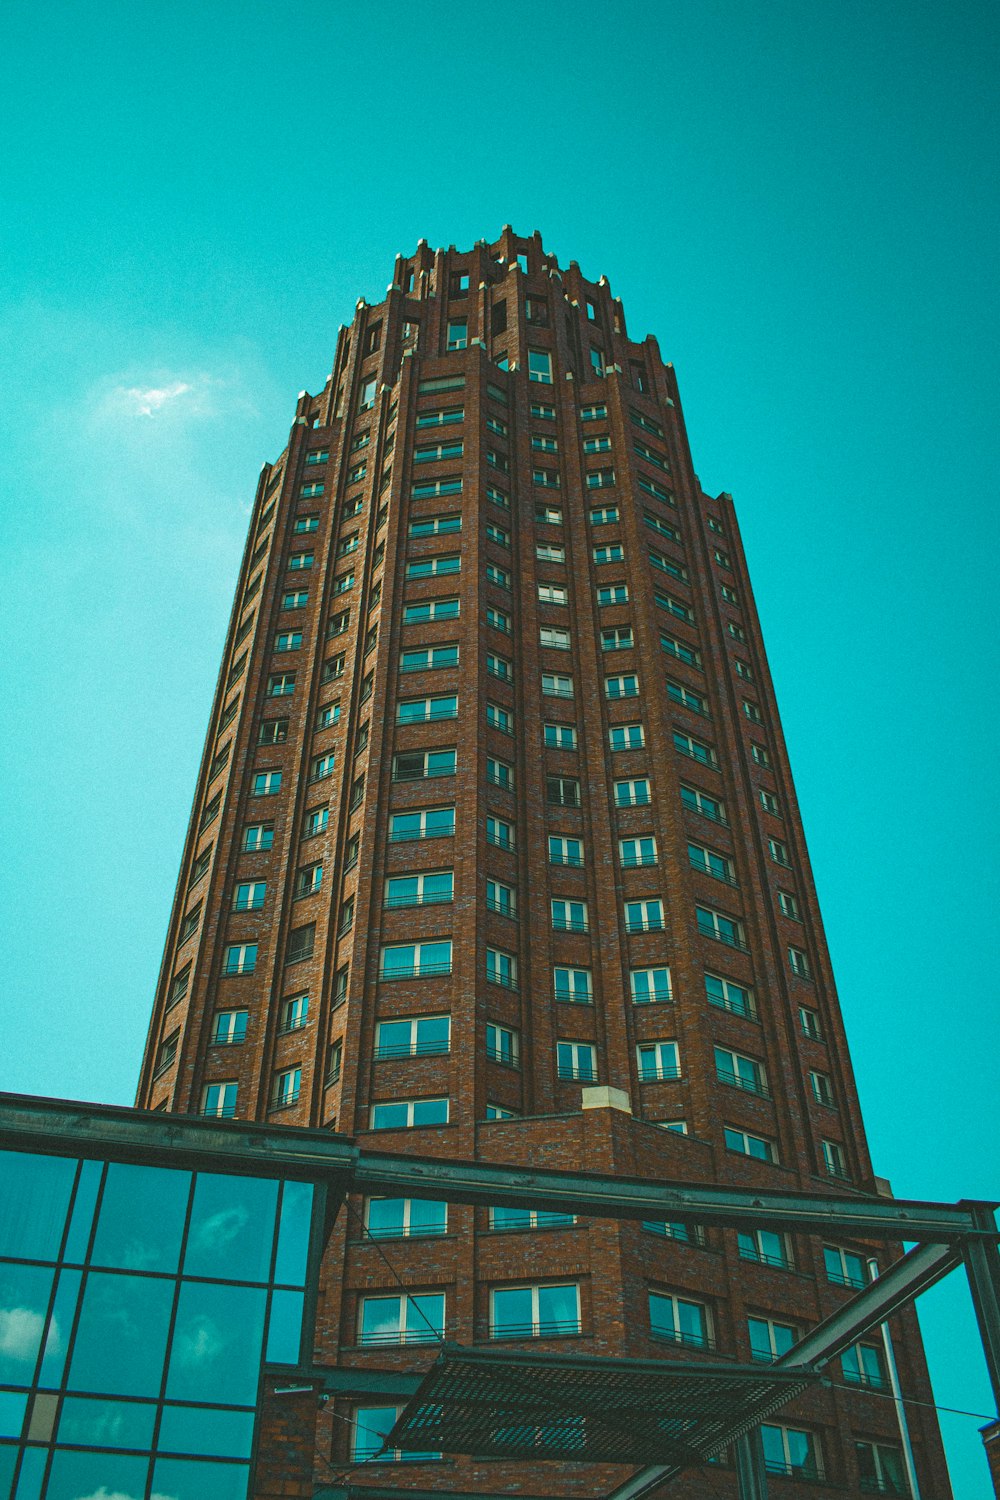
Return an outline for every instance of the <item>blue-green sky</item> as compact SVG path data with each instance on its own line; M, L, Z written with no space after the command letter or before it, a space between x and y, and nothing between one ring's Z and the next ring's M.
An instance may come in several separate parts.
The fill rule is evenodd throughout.
M997 1194L996 494L996 147L997 9L983 0L770 0L481 5L185 0L169 5L8 1L0 26L4 71L0 340L5 648L3 1088L130 1102L256 473L283 446L299 389L323 386L338 329L360 295L379 300L398 250L495 237L506 221L613 283L635 336L654 331L678 371L695 459L706 489L734 492L763 619L878 1170L904 1195L946 1198ZM957 1275L922 1302L938 1401L988 1413L990 1397L966 1293ZM990 1494L974 1419L945 1419L958 1500Z

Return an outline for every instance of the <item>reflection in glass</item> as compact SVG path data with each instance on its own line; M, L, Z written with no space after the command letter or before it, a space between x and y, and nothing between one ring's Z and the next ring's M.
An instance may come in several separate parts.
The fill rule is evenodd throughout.
M189 1461L174 1459L161 1459L156 1462L153 1474L152 1493L170 1500L246 1500L249 1471L247 1465Z
M53 1276L52 1267L7 1264L0 1266L0 1382L14 1385L31 1383L41 1342Z
M27 1448L23 1454L15 1500L39 1500L48 1453L47 1449Z
M27 1392L18 1392L0 1391L0 1437L16 1439L20 1437L27 1401Z
M135 1270L176 1272L191 1180L191 1173L168 1169L112 1163L108 1168L91 1259L92 1264Z
M184 1274L220 1278L228 1280L266 1281L269 1275L278 1183L273 1181L216 1174L198 1173L184 1265Z
M0 1155L0 1201L5 1205L0 1225L0 1255L25 1258L57 1260L77 1162L66 1158L2 1151Z
M0 1444L0 1494L10 1494L13 1476L18 1450L16 1446L5 1444Z
M153 1403L119 1402L69 1397L64 1400L57 1439L60 1444L111 1448L143 1449L151 1447L156 1410Z
M64 1255L66 1262L79 1263L85 1261L93 1220L94 1209L104 1164L99 1161L87 1160L80 1163L80 1170Z
M277 1255L274 1281L293 1285L305 1285L313 1194L313 1184L286 1181L283 1188L279 1226Z
M88 1275L68 1383L72 1389L125 1395L156 1396L160 1388L174 1285L173 1281L97 1272Z
M169 1399L252 1405L256 1403L261 1355L266 1292L253 1288L186 1283L182 1286L170 1358L166 1393Z
M62 1270L58 1277L56 1292L42 1359L38 1384L43 1387L61 1385L82 1276L82 1272L75 1270Z
M132 1457L116 1454L83 1453L64 1450L55 1450L46 1492L46 1500L97 1500L112 1500L143 1500L149 1461L146 1457Z
M304 1302L304 1293L276 1290L272 1295L266 1354L266 1361L270 1363L298 1364L299 1360Z
M246 1457L250 1454L253 1435L254 1413L225 1411L202 1408L166 1405L164 1409L157 1444L159 1451L200 1454L225 1457Z

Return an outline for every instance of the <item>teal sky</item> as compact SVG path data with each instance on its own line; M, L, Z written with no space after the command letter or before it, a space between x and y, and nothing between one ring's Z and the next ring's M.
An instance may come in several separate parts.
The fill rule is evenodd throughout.
M320 389L357 296L382 297L397 250L495 237L507 221L592 277L607 273L636 337L653 331L677 368L695 460L706 489L734 493L764 625L877 1168L901 1195L947 1199L998 1195L996 562L996 7L973 0L770 0L482 5L482 25L458 4L372 5L177 0L171 7L8 0L0 26L6 94L0 129L0 340L6 733L1 1088L130 1103L256 474L283 447L299 389ZM989 1414L990 1396L966 1289L957 1274L921 1302L938 1401ZM991 1491L973 1418L943 1418L957 1500L985 1500Z

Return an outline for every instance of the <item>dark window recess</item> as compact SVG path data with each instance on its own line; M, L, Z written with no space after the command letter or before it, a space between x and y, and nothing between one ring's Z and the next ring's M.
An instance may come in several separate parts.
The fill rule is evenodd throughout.
M168 1006L173 1006L186 996L190 980L191 965L189 963L182 971L173 978L168 994Z
M199 923L202 905L200 901L184 918L180 929L178 941L183 944L196 930Z
M287 740L289 725L288 718L265 720L261 723L258 742L263 745L283 743Z
M507 328L507 304L506 299L501 299L493 304L491 312L491 335L496 336L505 332Z
M247 657L247 652L243 652L231 668L227 681L227 688L232 686L238 679L245 668Z
M268 547L270 538L269 536L264 538L255 550L252 556L250 566L252 569L258 565L265 555Z
M230 741L217 753L212 762L209 775L211 780L224 768L228 762L232 746L232 741Z
M225 709L220 724L220 734L232 722L235 717L238 710L240 700L238 695Z
M286 952L286 963L298 962L313 956L315 935L315 922L291 930L289 937Z
M366 333L364 351L366 355L376 353L380 347L382 323L378 322L370 326Z
M163 1072L173 1063L177 1052L180 1032L177 1030L162 1042L157 1054L155 1074Z
M209 845L197 858L192 867L189 883L189 888L198 882L207 872L211 860L213 845Z
M243 622L240 627L234 644L239 645L247 636L251 631L254 621L255 616L252 612Z
M218 814L221 803L222 793L220 789L206 805L203 811L199 826L199 831L203 831L214 819Z

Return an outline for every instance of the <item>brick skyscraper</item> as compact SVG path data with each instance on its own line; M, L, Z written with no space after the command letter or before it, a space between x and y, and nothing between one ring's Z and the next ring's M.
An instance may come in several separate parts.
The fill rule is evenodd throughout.
M301 394L287 449L261 476L195 801L138 1098L147 1107L370 1132L385 1149L842 1194L875 1186L782 733L732 502L702 494L692 467L674 374L651 337L634 343L612 292L506 228L497 243L399 258L384 302L358 305L321 395ZM519 1337L535 1348L638 1356L772 1358L868 1278L866 1246L829 1239L633 1224L374 1199L334 1226L317 1326L316 1363L423 1367L439 1331L464 1344ZM783 1495L910 1493L885 1347L875 1335L830 1367L836 1388L804 1397L764 1429L765 1457ZM558 1464L545 1469L471 1459L370 1464L351 1479L442 1492L600 1494L623 1472ZM318 1424L316 1482L376 1450L391 1416L372 1399L329 1408ZM924 1500L951 1494L932 1413L909 1407L910 1438ZM931 1396L915 1323L910 1313L892 1323L902 1389L926 1402ZM732 1470L679 1479L670 1493L735 1495ZM277 1484L262 1460L257 1494Z

